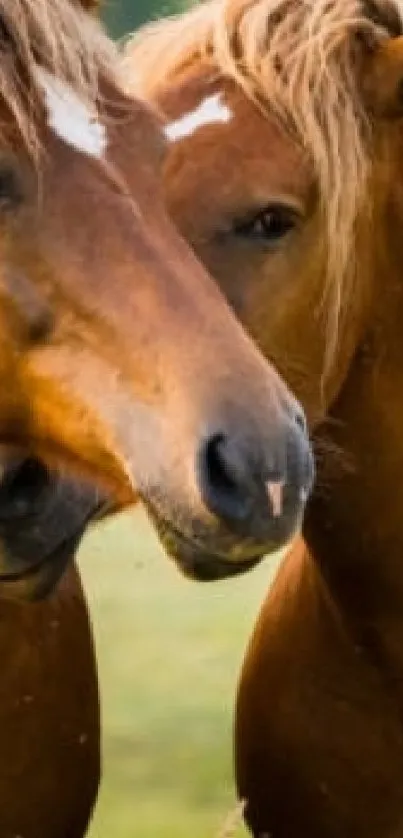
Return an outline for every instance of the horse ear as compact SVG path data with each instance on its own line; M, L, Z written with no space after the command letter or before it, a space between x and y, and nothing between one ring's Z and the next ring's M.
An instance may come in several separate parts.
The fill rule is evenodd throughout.
M369 110L375 115L385 118L395 119L403 116L403 36L385 39L373 49L367 57L364 66L363 84L364 88L364 94Z

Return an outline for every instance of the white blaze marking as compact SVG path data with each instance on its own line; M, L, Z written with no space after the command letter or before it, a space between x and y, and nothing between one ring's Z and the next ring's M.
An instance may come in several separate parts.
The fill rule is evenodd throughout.
M219 92L204 99L197 108L165 126L165 135L169 141L174 142L187 136L191 135L199 128L208 125L218 123L228 123L233 117L233 113L226 104L221 101L223 93Z
M59 138L79 151L94 157L102 158L107 146L107 137L105 126L100 122L98 113L94 110L88 104L81 100L72 87L53 76L41 67L37 67L36 71L38 81L45 95L45 102L48 118L48 124Z
M273 481L266 484L268 493L271 503L273 516L278 517L282 514L283 502L283 495L284 481Z

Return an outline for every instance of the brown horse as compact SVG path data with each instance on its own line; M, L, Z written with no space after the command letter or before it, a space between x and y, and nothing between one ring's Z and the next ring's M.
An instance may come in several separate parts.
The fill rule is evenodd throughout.
M188 573L200 578L213 578L245 570L267 552L288 541L300 523L312 470L303 412L273 369L269 367L242 329L214 285L180 237L165 212L158 176L166 143L156 116L141 102L129 99L121 90L113 47L87 10L73 0L0 0L0 124L1 261L0 290L1 362L0 439L5 445L17 445L48 462L64 462L131 499L135 489L146 503L167 547ZM49 554L0 556L0 577L8 589L26 579L25 590L36 591L55 579L55 563L65 564L57 548ZM278 515L272 498L280 485L284 500Z
M236 724L236 766L239 795L247 801L246 818L255 836L279 838L400 838L403 834L403 550L402 509L403 438L402 361L403 357L402 140L403 10L401 4L357 0L209 0L181 17L154 25L128 47L125 66L129 86L146 94L165 111L170 149L165 168L167 194L173 216L266 355L273 360L302 401L319 441L318 484L307 510L304 538L290 552L265 603L247 653L238 697Z
M211 285L166 220L154 174L160 165L163 141L153 115L143 106L123 98L112 70L111 47L87 14L69 0L16 0L0 3L1 39L1 247L2 391L0 440L85 468L92 475L105 474L108 486L119 482L122 465L163 520L172 552L180 553L188 571L202 577L230 574L251 565L260 553L288 538L300 518L312 471L300 410L276 376L264 366ZM1 687L0 834L42 838L82 836L96 795L99 773L99 714L96 672L88 617L77 573L71 569L52 599L29 608L1 601L0 613ZM0 571L3 595L37 596L52 586L75 548L89 518L100 513L98 492L49 473L34 457L17 461L10 450L0 489ZM198 435L193 466L188 458L190 437ZM170 510L174 502L177 530L171 533ZM120 310L130 312L130 330L121 319ZM238 375L246 377L243 392L239 392ZM167 426L160 424L158 416L166 410ZM197 348L188 336L198 329ZM192 412L182 414L188 396ZM155 471L165 464L169 478ZM214 371L208 363L209 352L214 353Z
M0 719L1 741L0 772L0 835L33 838L79 838L84 834L96 795L100 773L100 729L97 675L89 618L78 574L73 565L66 572L55 593L44 602L29 604L0 600L0 653L2 662L0 684ZM98 513L99 494L80 483L50 473L37 461L12 459L3 452L3 471L0 486L0 552L8 554L9 558L42 555L62 543L63 533L67 535L65 543L66 558L70 558L89 517Z

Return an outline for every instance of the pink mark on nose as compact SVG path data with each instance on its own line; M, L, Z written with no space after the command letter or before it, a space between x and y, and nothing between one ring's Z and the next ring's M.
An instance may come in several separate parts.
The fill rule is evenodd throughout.
M284 480L280 481L270 481L266 483L267 489L268 494L271 502L272 512L274 517L278 517L282 514L283 502L283 498Z

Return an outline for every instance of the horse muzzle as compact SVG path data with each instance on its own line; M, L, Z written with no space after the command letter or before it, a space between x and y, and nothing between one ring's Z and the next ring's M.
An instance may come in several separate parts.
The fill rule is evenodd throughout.
M54 588L77 549L88 524L103 511L104 505L97 491L82 483L48 471L39 461L32 458L20 458L13 456L4 466L0 490L0 596L4 598L32 600L43 598Z

